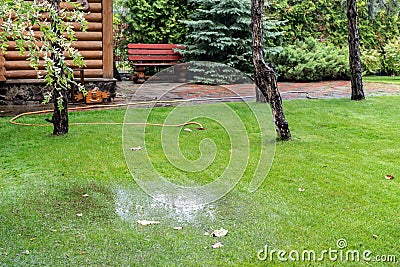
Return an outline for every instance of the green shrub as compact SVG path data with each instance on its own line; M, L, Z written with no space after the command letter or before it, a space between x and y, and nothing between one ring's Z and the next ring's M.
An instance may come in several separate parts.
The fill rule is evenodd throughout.
M312 38L308 38L303 41L297 41L292 45L284 47L281 53L271 56L271 62L275 69L278 75L280 80L301 81L318 81L332 79L347 79L349 76L349 64L347 48L338 48L332 44L320 42Z
M397 37L397 38L388 43L384 46L384 56L383 60L384 64L384 71L388 74L392 75L396 75L400 74L400 37Z
M369 49L365 50L361 50L361 60L363 72L364 75L373 75L381 73L383 70L382 59L382 55L378 50L374 49Z
M126 39L126 43L183 43L187 30L187 28L179 21L187 18L189 12L189 7L186 0L127 0L123 2L124 7L128 8L128 12L122 16L122 22L127 24L127 28L124 32Z

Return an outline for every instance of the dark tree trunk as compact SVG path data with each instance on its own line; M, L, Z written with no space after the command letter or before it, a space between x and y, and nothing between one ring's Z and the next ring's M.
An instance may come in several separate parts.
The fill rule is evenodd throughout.
M276 75L273 69L265 63L264 56L263 31L263 22L264 0L252 0L251 3L252 20L251 25L252 29L253 49L253 56L254 70L256 85L266 99L266 101L270 104L276 130L278 135L281 140L287 140L291 139L291 135L288 123L285 118L282 106L282 100L278 88Z
M358 27L358 21L357 0L347 0L347 7L348 29L349 57L350 64L351 78L351 83L352 93L351 100L361 100L365 99L363 88L362 75L361 62L360 55L359 40L360 42Z
M67 91L65 90L61 91L55 90L53 90L53 94L54 108L52 119L54 127L53 131L53 135L62 135L68 133L68 112L67 95ZM59 106L57 102L58 101L58 97L61 97L63 100L61 109Z
M58 79L55 74L52 78L53 78L53 86L52 90L53 96L54 110L52 120L54 126L53 135L62 135L68 133L68 101L67 90L63 89L55 89L60 88L60 84L58 83ZM61 77L65 76L65 71L66 71L61 63L60 55L62 55L62 49L57 40L52 45L58 52L51 54L51 58L54 62L54 64L60 68L60 73L57 74ZM60 10L60 0L50 0L53 8L59 12ZM62 34L57 28L56 22L52 18L51 23L52 30L59 36Z

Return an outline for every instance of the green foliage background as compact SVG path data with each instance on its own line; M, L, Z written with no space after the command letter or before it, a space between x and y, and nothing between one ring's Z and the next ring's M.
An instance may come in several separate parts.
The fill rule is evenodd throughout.
M126 47L126 43L186 43L187 49L184 53L187 60L208 60L223 63L246 72L251 72L251 34L249 26L250 18L250 0L170 0L119 0L129 10L126 15L121 17L123 23L129 25L124 33L127 41L121 44ZM266 56L272 60L280 73L292 67L284 65L290 61L295 62L299 60L309 67L315 66L312 73L319 71L321 67L313 63L315 59L310 53L302 54L302 59L290 57L294 55L300 55L302 51L301 41L306 41L310 39L321 41L318 47L327 58L323 58L323 62L332 62L332 54L328 55L330 49L334 49L337 53L341 53L347 49L347 31L346 0L272 0L268 2L266 13L266 28L265 43L267 47L276 49L267 51ZM396 39L400 34L400 24L399 17L400 5L397 0L358 0L360 38L364 74L400 74L400 54ZM342 70L342 56L337 63L327 73L336 70L331 77L322 72L316 79L329 79L346 76ZM308 80L315 75L310 72L296 79L301 80ZM271 57L271 52L278 53L282 46L283 50L281 57ZM298 70L305 68L299 65Z
M316 81L330 79L345 79L349 78L349 62L347 49L337 47L332 44L319 42L313 38L310 37L303 41L298 40L292 45L285 46L282 52L271 56L271 60L272 64L279 76L280 80L301 81Z
M180 20L187 18L190 8L186 0L129 0L122 2L123 6L129 10L122 17L122 22L127 24L127 28L125 29L126 43L183 43L188 30Z
M287 22L279 28L285 32L283 44L291 44L297 40L304 40L310 37L317 39L328 41L336 45L342 46L347 45L347 29L346 6L346 1L340 0L318 0L314 1L294 0L273 0L270 5L268 13L275 18ZM398 6L394 4L390 7L371 10L367 0L357 0L359 16L359 26L361 46L366 49L377 49L383 46L395 36L399 36L399 28L400 26Z

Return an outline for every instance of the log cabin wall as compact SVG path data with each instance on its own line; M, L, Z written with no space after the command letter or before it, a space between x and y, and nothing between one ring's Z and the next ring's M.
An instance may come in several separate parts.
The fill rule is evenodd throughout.
M115 95L115 80L113 80L113 55L112 32L113 19L112 0L88 0L89 6L88 15L84 16L89 23L87 32L81 32L79 23L73 23L76 32L75 37L78 39L73 44L80 52L84 58L86 65L84 72L86 88L90 89L95 86L110 92L112 96ZM0 91L0 103L8 103L22 104L29 100L37 101L43 98L43 81L37 78L37 72L30 67L27 58L28 54L22 55L17 51L15 42L9 42L9 46L7 51L3 56L0 54ZM75 76L79 78L79 71L74 71ZM39 36L39 27L36 27L37 33ZM71 65L73 61L69 61Z

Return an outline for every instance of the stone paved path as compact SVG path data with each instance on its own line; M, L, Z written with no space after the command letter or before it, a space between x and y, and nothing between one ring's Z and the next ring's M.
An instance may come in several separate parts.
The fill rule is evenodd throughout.
M142 87L129 81L124 81L117 84L118 88L117 90L118 94L116 100L118 102L129 102L155 100L161 99L166 100L191 99L196 98L204 99L211 98L218 98L222 101L234 101L241 97L250 99L255 98L255 92L254 85L239 85L217 86L186 84L181 85L177 84L146 84ZM341 98L350 98L351 94L350 81L323 81L325 82L305 83L288 83L290 82L279 83L279 90L284 100L295 99L302 99ZM400 94L400 85L396 84L372 83L364 82L364 88L366 96Z
M254 85L241 85L219 86L196 85L190 84L179 85L175 84L147 84L138 91L141 86L130 81L117 82L117 96L112 103L124 103L140 101L159 100L179 100L199 98L205 101L212 98L210 101L240 101L241 98L250 99L255 99L255 90ZM350 98L351 92L349 81L323 81L325 82L305 83L279 83L279 90L284 100L295 99L310 99L333 98ZM377 95L389 95L400 94L400 85L396 84L374 83L364 82L364 89L367 97ZM4 106L0 105L0 116L12 116L23 112L46 109L52 109L52 105L43 106L39 104L33 105L18 105ZM163 106L167 106L171 104L163 104Z

